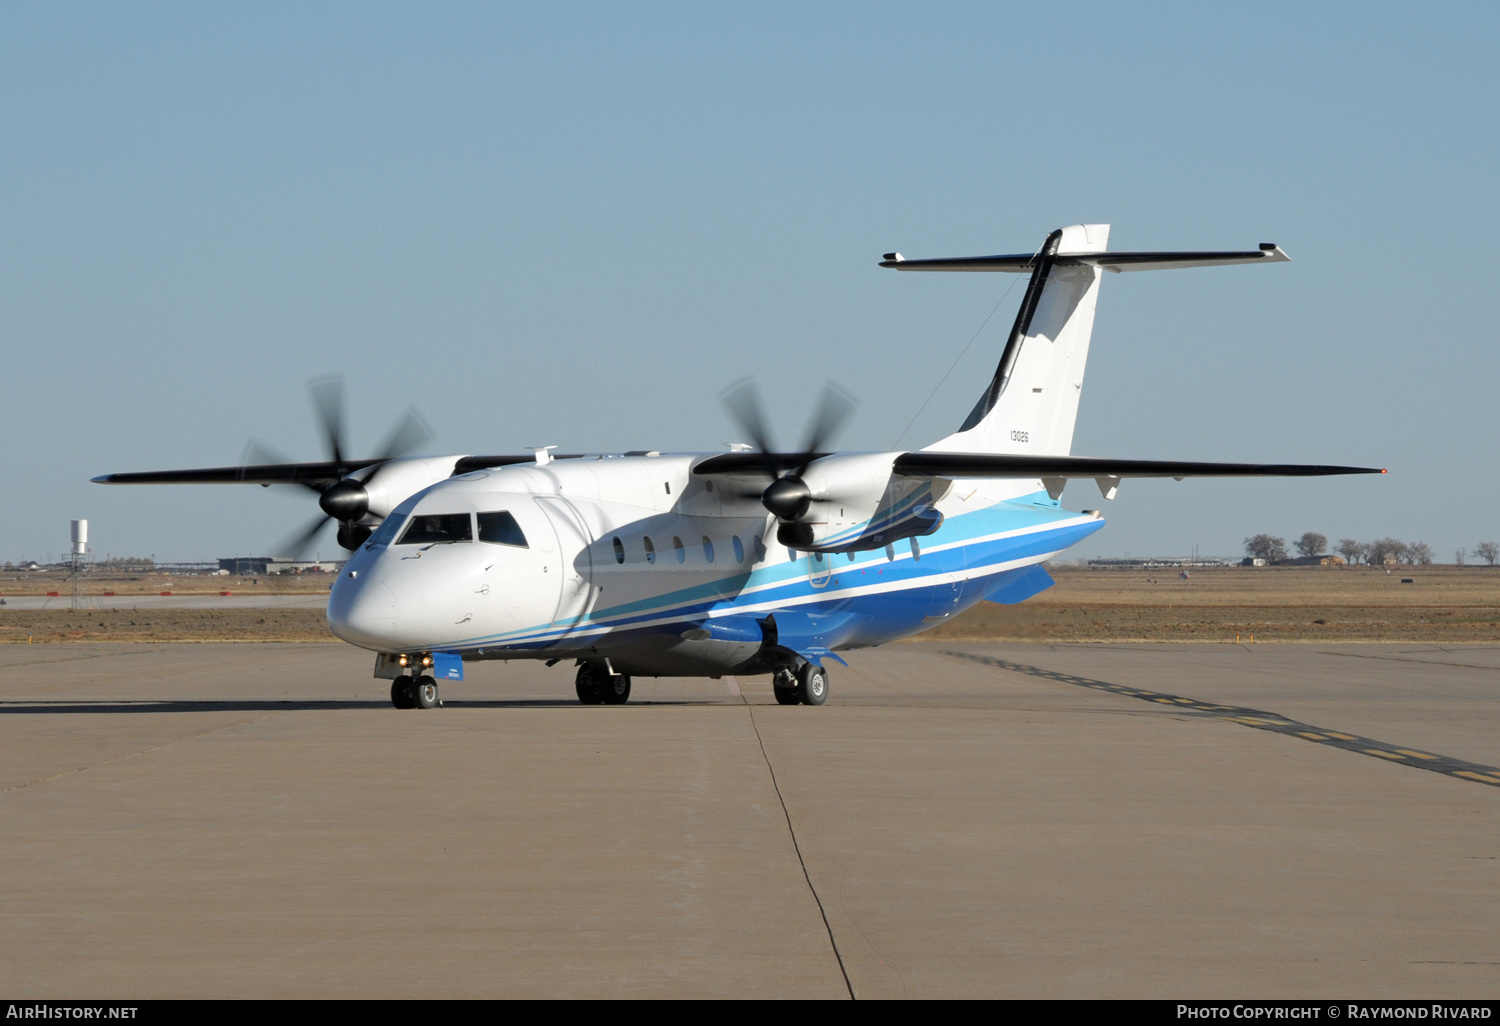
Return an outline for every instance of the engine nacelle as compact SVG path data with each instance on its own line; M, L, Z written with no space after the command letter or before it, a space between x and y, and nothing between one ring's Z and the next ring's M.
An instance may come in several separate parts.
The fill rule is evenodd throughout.
M822 552L852 552L881 548L899 539L934 533L944 518L934 507L941 495L933 494L933 480L892 475L891 466L898 453L834 455L814 462L802 476L813 497L806 513L795 521L780 524L777 539L792 549Z
M459 456L438 457L410 457L391 460L355 476L361 480L368 498L368 516L382 519L410 496L436 483L452 476Z

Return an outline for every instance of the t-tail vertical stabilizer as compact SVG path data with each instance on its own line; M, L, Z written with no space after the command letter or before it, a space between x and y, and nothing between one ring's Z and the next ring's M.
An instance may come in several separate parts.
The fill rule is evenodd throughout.
M1070 454L1102 273L1257 262L1281 262L1289 259L1275 244L1263 244L1255 251L1225 252L1106 252L1110 225L1074 225L1053 231L1034 254L908 261L898 253L887 254L881 265L905 271L977 271L1030 273L1030 279L994 375L978 402L957 432L925 448L928 452L983 453L1057 456Z

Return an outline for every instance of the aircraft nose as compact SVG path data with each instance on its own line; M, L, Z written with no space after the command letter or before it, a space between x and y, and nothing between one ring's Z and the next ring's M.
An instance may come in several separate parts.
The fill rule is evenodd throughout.
M395 593L386 585L378 581L369 580L357 584L351 580L348 587L336 587L330 598L328 609L329 625L334 634L344 640L362 647L379 649L393 637L397 623L398 605Z

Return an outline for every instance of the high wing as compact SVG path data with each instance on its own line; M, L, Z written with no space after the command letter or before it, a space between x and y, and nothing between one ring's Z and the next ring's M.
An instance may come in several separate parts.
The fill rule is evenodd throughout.
M1059 499L1068 480L1075 478L1093 478L1106 499L1113 499L1123 478L1252 477L1297 477L1387 473L1386 469L1327 465L1235 463L1111 459L1083 457L917 451L898 455L891 468L894 475L912 478L985 478L1040 479L1052 499Z
M1110 252L1058 254L1051 263L1056 267L1098 267L1114 273L1253 263L1288 262L1291 258L1274 243L1264 243L1255 251ZM955 258L908 260L899 253L886 253L878 266L905 271L952 271L1028 273L1037 266L1039 252L1035 254L1017 254Z
M793 470L834 454L826 452L780 452L736 451L711 456L694 465L692 473L702 475L762 474L773 468L778 471Z
M332 461L251 465L211 468L105 474L90 479L93 483L108 484L313 484L331 484L359 471L393 461L384 459ZM453 475L480 470L535 461L533 454L509 455L463 456L455 458ZM577 454L554 454L553 459L577 458Z
M909 477L990 478L1122 478L1169 477L1180 480L1187 477L1291 477L1386 473L1386 469L1327 465L1275 464L1116 459L1064 456L1037 456L916 451L902 454L895 459L892 469L895 474Z
M90 481L102 484L208 484L212 483L281 484L324 484L336 482L360 470L386 462L382 460L355 460L253 465L179 470L117 473L96 476Z

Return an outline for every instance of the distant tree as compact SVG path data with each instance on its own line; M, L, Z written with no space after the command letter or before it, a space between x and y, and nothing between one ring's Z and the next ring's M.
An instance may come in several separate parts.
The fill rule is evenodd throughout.
M1282 560L1286 558L1287 553L1285 540L1268 534L1261 534L1245 539L1245 551L1249 556L1274 561Z
M1366 557L1369 564L1378 566L1399 561L1406 549L1406 545L1397 539L1388 537L1375 540L1368 545Z
M1433 550L1426 543L1418 541L1407 546L1406 561L1410 564L1428 566L1434 562Z
M1500 545L1492 541L1479 543L1475 548L1475 554L1486 561L1488 565L1493 566L1500 560Z
M1323 554L1327 547L1327 537L1321 534L1312 532L1306 532L1294 544L1302 557L1311 557Z
M1348 563L1353 564L1363 557L1365 548L1363 544L1351 538L1345 538L1340 540L1335 550L1339 554L1344 557Z
M1467 553L1464 548L1458 548L1455 552L1455 564L1460 566L1465 565L1465 562Z

